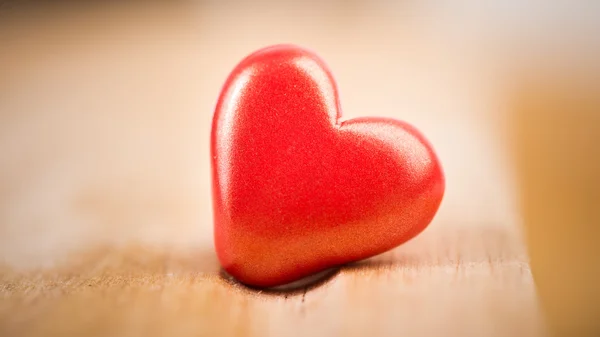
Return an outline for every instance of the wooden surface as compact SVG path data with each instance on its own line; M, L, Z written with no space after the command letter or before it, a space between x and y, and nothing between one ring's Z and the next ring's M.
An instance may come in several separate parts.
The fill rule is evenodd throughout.
M7 20L2 24L0 50L0 264L0 336L526 336L545 336L527 255L521 239L510 164L494 131L499 119L491 82L468 43L450 35L435 16L423 17L417 9L349 6L339 4L320 7L315 10L217 7L153 11L103 10L49 14L34 20ZM277 42L293 42L312 48L324 57L338 80L345 117L376 115L405 119L423 130L438 151L447 174L447 194L437 217L424 234L387 254L337 270L316 286L292 291L269 292L245 288L221 274L213 251L208 144L211 114L220 86L235 63L252 50Z

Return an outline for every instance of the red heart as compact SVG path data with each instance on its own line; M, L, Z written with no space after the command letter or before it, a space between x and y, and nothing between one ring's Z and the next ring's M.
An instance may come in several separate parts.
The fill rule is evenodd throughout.
M370 257L402 244L424 230L435 214L443 196L445 183L441 166L431 146L417 130L404 122L381 118L364 118L342 121L335 82L327 67L315 54L294 46L282 45L262 49L245 58L231 73L220 95L213 121L211 141L216 252L223 268L230 274L245 284L263 287L285 284L334 266Z

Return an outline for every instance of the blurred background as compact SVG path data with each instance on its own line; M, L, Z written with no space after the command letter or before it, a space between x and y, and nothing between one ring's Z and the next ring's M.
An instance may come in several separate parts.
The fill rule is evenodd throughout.
M339 87L344 118L379 116L399 118L417 126L430 139L446 170L447 192L438 216L419 242L428 242L427 254L469 256L503 258L531 262L535 289L525 306L519 298L500 310L535 309L538 295L549 330L563 336L600 336L600 267L597 242L600 238L600 190L598 148L600 141L600 2L588 1L377 1L332 1L216 1L114 4L57 4L6 2L0 6L0 257L4 279L15 273L34 270L53 270L83 252L100 247L120 247L136 244L163 249L187 249L204 252L208 272L219 271L212 250L211 184L209 168L209 134L213 109L223 82L236 63L252 51L275 43L293 43L314 50L329 64ZM472 233L457 244L445 246L455 233ZM11 315L7 305L1 313Z

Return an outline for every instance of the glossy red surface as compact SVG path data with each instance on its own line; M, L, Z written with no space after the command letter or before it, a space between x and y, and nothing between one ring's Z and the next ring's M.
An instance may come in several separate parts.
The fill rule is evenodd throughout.
M294 46L282 45L262 49L250 55L235 68L227 80L218 101L213 122L211 141L216 252L223 268L242 283L260 287L281 285L334 266L370 257L396 247L421 232L432 220L441 202L445 185L441 166L431 146L415 128L401 121L381 118L364 118L342 121L336 86L328 68L315 54Z

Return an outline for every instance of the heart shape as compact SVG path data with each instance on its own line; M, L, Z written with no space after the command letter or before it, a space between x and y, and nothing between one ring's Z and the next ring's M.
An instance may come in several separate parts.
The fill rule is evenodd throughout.
M415 128L397 120L381 118L363 118L341 121L337 90L333 77L322 60L309 51L290 45L279 45L260 50L245 58L233 71L222 89L214 115L211 138L215 245L218 257L225 271L245 284L261 287L282 285L334 266L367 258L396 247L420 233L432 220L441 202L445 185L441 166L431 146Z

